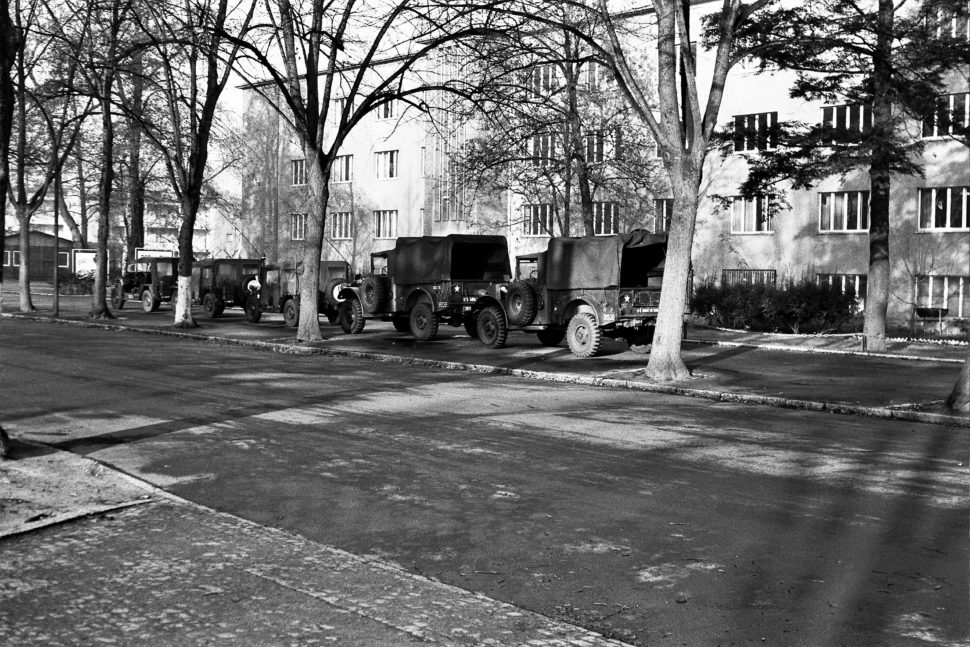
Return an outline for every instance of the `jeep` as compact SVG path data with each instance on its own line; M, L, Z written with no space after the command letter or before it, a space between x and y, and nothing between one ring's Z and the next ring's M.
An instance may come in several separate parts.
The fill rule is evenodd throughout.
M260 279L259 297L257 305L260 311L282 312L285 325L292 328L298 325L300 304L300 274L302 270L302 262L285 261L277 265L264 266ZM344 261L320 261L320 289L318 293L318 312L325 315L330 323L336 322L338 314L339 294L342 288L347 285L350 279L350 265Z
M667 234L650 234L642 229L627 234L571 238L551 238L546 251L516 257L516 281L498 286L493 298L474 308L472 316L476 321L475 334L486 347L497 348L504 346L510 328L536 333L540 343L557 346L565 337L571 352L580 357L592 357L599 353L603 337L624 339L635 352L647 352L652 341L659 304L667 242Z
M371 272L339 292L338 322L346 333L355 334L362 332L367 319L377 319L392 322L397 331L412 333L419 342L436 338L440 323L469 328L473 325L472 312L483 296L494 292L498 284L508 282L511 276L507 242L504 236L451 234L447 236L402 237L396 240L395 248L371 254Z
M259 279L263 265L261 259L206 259L193 263L191 288L193 304L201 305L206 315L211 318L220 316L226 307L240 307L245 309L247 320L254 323L259 321L261 314L259 307Z
M145 312L156 312L162 302L175 303L177 288L178 257L143 257L127 265L123 274L110 289L109 298L112 306L116 309L123 309L126 300L140 301Z

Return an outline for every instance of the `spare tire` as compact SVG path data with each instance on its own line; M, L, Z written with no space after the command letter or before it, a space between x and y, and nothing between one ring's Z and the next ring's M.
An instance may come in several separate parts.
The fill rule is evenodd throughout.
M346 282L344 279L336 278L329 281L323 291L324 293L324 302L326 309L335 311L342 300L338 296L340 289Z
M384 311L387 307L390 296L390 283L387 276L372 275L363 278L359 291L361 304L365 313L370 314L378 313Z
M515 326L527 326L534 320L538 309L538 297L532 285L517 280L510 285L506 297L506 311L509 323Z

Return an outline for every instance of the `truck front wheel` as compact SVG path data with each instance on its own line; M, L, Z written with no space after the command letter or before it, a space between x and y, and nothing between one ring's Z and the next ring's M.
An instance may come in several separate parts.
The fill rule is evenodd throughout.
M244 308L247 320L251 323L258 323L261 318L261 309L258 296L250 295L247 299Z
M502 312L497 306L487 306L478 317L477 328L478 337L482 344L489 348L500 348L504 346L507 340L508 330L506 322Z
M586 358L595 356L600 350L602 339L602 333L597 324L595 316L587 312L580 312L573 316L568 325L566 336L569 347L573 354L579 357Z
M340 304L338 312L338 322L346 334L358 334L363 331L365 323L363 309L359 300L355 298L351 298L344 301Z
M417 341L428 341L434 339L437 335L439 322L429 303L423 302L414 306L410 313L410 325L411 331Z
M155 296L154 291L150 289L147 289L142 292L141 298L143 311L147 313L154 312L159 309L160 301Z

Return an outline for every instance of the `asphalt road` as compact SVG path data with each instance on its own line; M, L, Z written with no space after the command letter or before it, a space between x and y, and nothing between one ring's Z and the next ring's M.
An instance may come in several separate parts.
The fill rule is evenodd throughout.
M323 356L293 356L188 340L7 320L0 329L0 387L4 425L19 435L92 456L192 500L362 555L378 556L413 571L640 645L894 645L961 644L968 634L968 446L966 429L739 405Z

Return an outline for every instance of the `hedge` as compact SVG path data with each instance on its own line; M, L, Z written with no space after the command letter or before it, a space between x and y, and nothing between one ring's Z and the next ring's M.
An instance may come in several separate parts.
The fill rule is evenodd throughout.
M809 280L779 288L762 285L732 285L723 287L710 283L699 286L694 291L692 306L694 313L704 317L709 324L726 328L773 332L810 333L854 332L862 329L856 297L851 291L843 293L834 286L819 285Z

